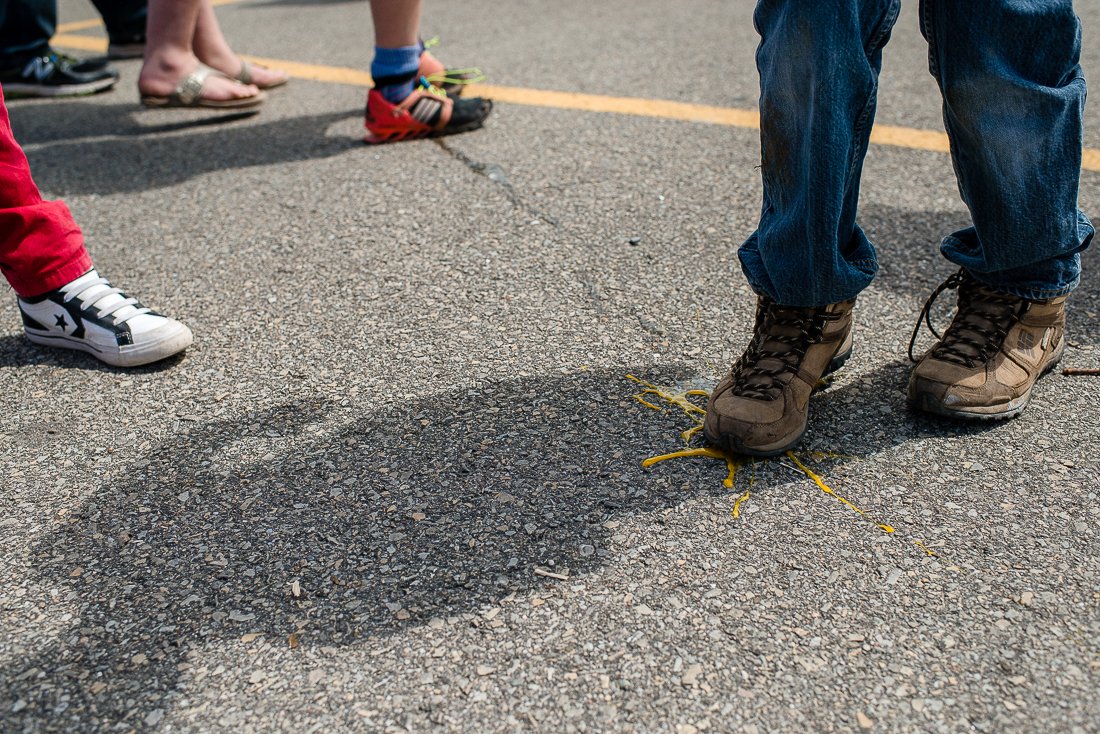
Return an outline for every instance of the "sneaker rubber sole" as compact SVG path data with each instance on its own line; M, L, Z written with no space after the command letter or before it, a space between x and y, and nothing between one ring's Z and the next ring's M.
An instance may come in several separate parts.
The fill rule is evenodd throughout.
M68 336L39 334L29 331L25 332L28 339L34 344L85 352L108 364L118 367L134 367L154 363L178 354L191 345L193 341L192 331L181 323L178 328L170 329L160 337L137 344L119 347L117 352L101 350L85 339L76 339Z
M81 96L94 94L108 89L116 84L118 79L106 78L99 80L79 84L57 85L53 86L49 85L14 82L3 83L4 98L47 98L65 96Z
M424 132L405 130L380 131L376 132L369 129L364 136L364 143L373 145L410 140L435 138L462 133L478 129L483 126L484 120L478 120L462 125L454 126L443 129Z
M365 122L366 132L363 142L373 145L410 140L440 137L472 131L481 128L493 109L492 101L484 98L464 99L446 99L445 104L450 105L450 116L445 126L437 127L402 110L410 105L412 99L421 99L414 105L422 105L424 96L417 90L418 98L410 97L397 108L391 105L372 89L368 96Z

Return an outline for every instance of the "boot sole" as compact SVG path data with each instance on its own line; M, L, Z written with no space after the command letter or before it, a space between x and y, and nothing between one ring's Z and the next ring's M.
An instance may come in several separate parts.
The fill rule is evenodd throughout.
M929 393L922 393L916 397L909 395L907 401L911 407L924 412L965 421L996 421L1016 418L1023 412L1029 403L1035 386L1041 378L1054 369L1064 355L1064 338L1061 347L1039 374L1035 381L1024 394L1004 404L989 406L962 407L954 409L944 405Z
M728 452L738 454L755 457L768 458L782 455L798 444L801 440L808 426L808 419L795 436L781 443L760 447L748 447L743 445L732 436L727 438L715 437L704 427L703 433L708 442ZM853 353L853 347L850 343L846 351L834 356L821 376L823 378L835 372L845 365ZM824 387L815 386L811 392L816 392Z

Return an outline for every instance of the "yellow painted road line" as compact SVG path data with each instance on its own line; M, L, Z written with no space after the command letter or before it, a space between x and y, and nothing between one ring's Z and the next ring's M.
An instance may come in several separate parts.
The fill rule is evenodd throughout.
M479 84L470 87L472 93L480 94L500 102L557 109L610 113L754 129L759 129L759 115L757 111L653 99L609 96ZM252 62L285 69L292 77L320 82L369 87L373 81L368 73L357 69L309 64L252 56L242 56ZM870 139L873 144L909 149L948 153L949 147L947 135L942 132L879 124L874 126ZM54 36L52 43L57 46L101 53L106 50L107 43L105 39L69 34ZM1100 172L1100 150L1084 149L1081 169ZM223 4L240 0L220 0Z
M945 133L932 131L885 125L875 125L872 130L870 141L875 144L923 150L944 153L950 152L949 139Z
M58 25L56 29L56 33L63 34L70 33L82 30L101 27L103 22L99 19L89 19L89 20L66 23Z
M1082 168L1085 170L1096 171L1100 172L1100 150L1096 149L1083 149Z
M662 100L598 95L485 85L472 85L470 90L499 101L523 105L583 111L611 113L722 125L753 129L759 128L759 114L755 111Z
M108 45L107 39L86 36L66 34L58 34L53 37L50 42L51 46L94 52L102 54L106 52Z
M285 70L293 77L307 80L364 87L372 86L373 81L369 73L356 69L309 64L245 55L241 57L253 63L271 67L277 67Z

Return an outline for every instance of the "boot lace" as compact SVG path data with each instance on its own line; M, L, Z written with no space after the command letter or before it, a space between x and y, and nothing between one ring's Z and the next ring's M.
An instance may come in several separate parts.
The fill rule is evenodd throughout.
M809 346L821 342L827 323L840 319L842 315L829 313L817 308L800 308L779 305L769 299L762 299L757 311L753 338L745 352L733 366L733 372L737 375L732 391L735 395L752 399L768 401L778 397L785 382L784 377L798 372Z
M931 351L932 358L973 368L986 362L1001 349L1008 332L1029 308L1029 301L997 292L979 283L963 270L959 270L936 288L925 303L911 336L908 353L911 362L918 362L919 358L914 356L914 349L922 324L925 324L939 342ZM949 289L958 290L958 312L945 332L941 336L931 322L931 308L940 294Z

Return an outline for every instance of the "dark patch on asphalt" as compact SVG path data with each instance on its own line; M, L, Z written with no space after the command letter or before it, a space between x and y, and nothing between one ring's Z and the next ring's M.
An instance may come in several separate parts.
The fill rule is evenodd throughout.
M18 730L52 726L81 730L136 724L133 713L165 709L190 694L180 679L209 648L258 634L279 647L378 644L406 629L479 608L505 596L536 591L549 582L535 568L575 577L597 571L614 559L607 522L729 492L709 480L710 465L690 464L652 470L639 482L639 467L683 422L675 413L656 413L631 398L636 389L618 369L509 380L381 406L349 423L333 422L338 405L306 395L278 407L211 421L188 421L173 435L127 466L104 477L99 489L77 510L56 517L51 528L30 547L26 561L44 585L80 613L71 630L27 660L3 662L0 674L9 684L0 696L0 728ZM819 433L805 443L836 446L838 434L847 435L846 454L867 457L918 437L985 430L932 423L902 411L879 420L880 434L862 431L863 417L899 380L898 364L868 375L869 382L837 388L817 397ZM772 461L757 467L754 498L791 483L790 471ZM687 373L672 366L662 378L679 383Z

